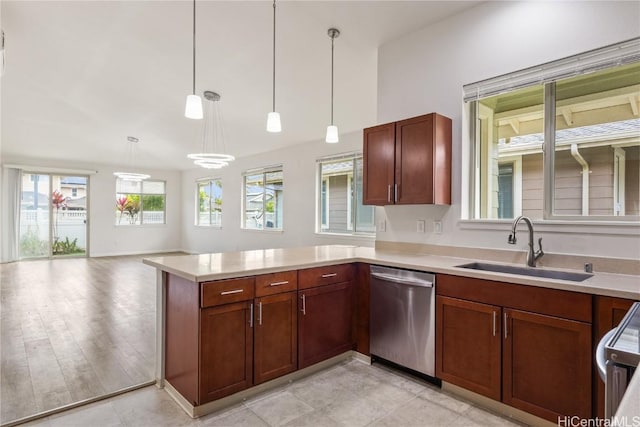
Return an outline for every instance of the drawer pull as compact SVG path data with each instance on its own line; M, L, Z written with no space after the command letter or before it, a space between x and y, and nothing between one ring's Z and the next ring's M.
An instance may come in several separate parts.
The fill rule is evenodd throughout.
M224 291L219 294L223 296L225 295L229 295L234 294L241 293L245 290L241 289L235 289L237 290Z
M330 273L328 274L324 274L320 277L324 278L328 278L337 276L337 273Z
M289 283L289 281L278 281L280 282L276 282L270 283L269 287L270 286L277 286L284 285Z

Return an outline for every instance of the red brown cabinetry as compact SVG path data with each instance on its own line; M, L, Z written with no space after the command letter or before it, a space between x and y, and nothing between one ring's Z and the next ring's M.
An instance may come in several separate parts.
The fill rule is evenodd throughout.
M299 271L298 312L298 355L299 367L303 368L340 354L353 348L354 344L353 331L355 324L353 305L353 264L308 269Z
M588 419L591 415L591 393L592 351L591 339L592 297L587 294L454 276L438 275L436 307L436 377L487 396L556 423L561 416L577 416Z
M451 119L435 113L425 115L364 129L363 134L363 155L364 159L363 180L363 204L368 205L411 204L451 204L451 142L452 124Z

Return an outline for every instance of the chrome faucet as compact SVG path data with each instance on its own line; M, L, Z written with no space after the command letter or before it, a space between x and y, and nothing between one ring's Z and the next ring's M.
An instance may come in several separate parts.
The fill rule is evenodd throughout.
M529 239L527 259L527 265L531 267L536 267L536 261L544 255L542 248L542 238L538 238L538 251L534 251L534 237L533 224L529 218L521 215L514 220L512 226L512 232L508 238L508 244L515 244L517 240L516 237L516 228L517 224L521 221L525 222L528 228L529 234Z

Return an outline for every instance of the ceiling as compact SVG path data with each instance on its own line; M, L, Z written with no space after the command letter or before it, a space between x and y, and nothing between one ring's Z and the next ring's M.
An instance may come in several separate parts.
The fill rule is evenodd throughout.
M2 28L5 32L5 70L2 80L2 158L30 157L65 161L121 165L127 150L127 135L139 138L136 165L159 169L186 169L194 167L185 155L196 150L202 122L184 118L184 103L192 83L192 1L1 1ZM226 144L230 153L240 157L313 140L321 141L330 118L330 41L326 29L336 26L342 33L335 43L335 122L342 133L353 132L376 123L377 48L384 43L475 5L473 1L283 1L277 2L276 110L281 113L283 133L270 134L265 131L267 113L271 110L272 3L268 1L197 1L197 62L196 93L211 90L220 93Z

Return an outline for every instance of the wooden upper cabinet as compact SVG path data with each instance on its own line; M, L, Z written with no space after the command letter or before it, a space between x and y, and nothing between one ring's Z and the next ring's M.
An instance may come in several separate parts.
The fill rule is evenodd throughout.
M363 203L367 205L412 204L441 204L446 205L451 203L451 142L452 124L451 119L434 113L365 129L363 148L364 158Z
M368 128L363 130L363 156L364 160L363 167L363 203L367 205L381 205L392 204L395 170L395 122Z

